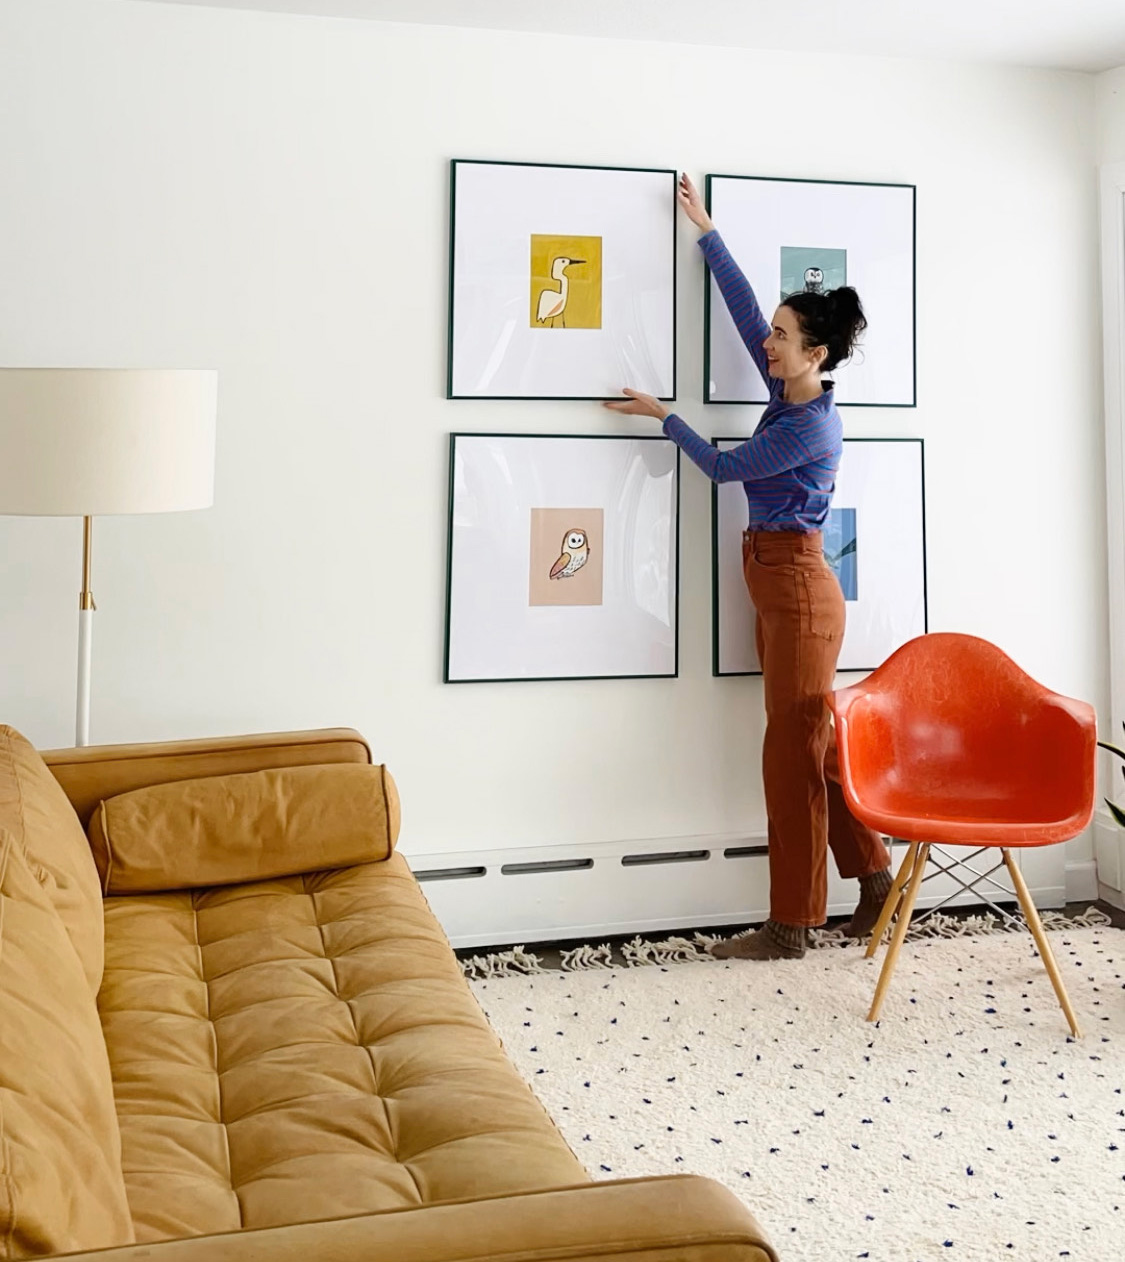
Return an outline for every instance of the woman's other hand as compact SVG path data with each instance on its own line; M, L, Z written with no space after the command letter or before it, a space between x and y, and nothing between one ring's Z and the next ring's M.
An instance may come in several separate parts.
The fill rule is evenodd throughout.
M650 416L662 422L672 411L654 396L625 388L622 393L627 397L627 401L607 401L602 405L612 411L627 415Z
M677 201L691 222L704 233L714 230L714 224L706 210L702 198L687 174L682 173L677 190Z

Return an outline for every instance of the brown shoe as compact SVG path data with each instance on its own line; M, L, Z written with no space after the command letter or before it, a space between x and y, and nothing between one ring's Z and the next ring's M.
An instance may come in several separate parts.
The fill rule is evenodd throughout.
M770 960L803 958L807 948L807 931L802 927L783 925L768 920L763 927L745 936L729 939L711 947L711 954L720 959Z
M850 921L840 928L845 937L861 939L871 934L879 918L893 884L889 869L885 869L860 879L861 894L859 902Z

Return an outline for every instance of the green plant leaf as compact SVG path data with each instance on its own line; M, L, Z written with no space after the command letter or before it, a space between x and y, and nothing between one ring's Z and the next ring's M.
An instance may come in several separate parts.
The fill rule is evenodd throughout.
M1113 753L1120 758L1125 760L1125 751L1118 747L1108 743L1099 741L1097 743L1099 747Z
M1108 799L1105 799L1106 804L1118 825L1125 829L1125 812L1119 807Z

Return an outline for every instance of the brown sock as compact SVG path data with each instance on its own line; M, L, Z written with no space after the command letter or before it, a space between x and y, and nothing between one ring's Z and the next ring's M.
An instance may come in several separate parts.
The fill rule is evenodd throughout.
M748 935L718 943L711 949L711 953L720 959L750 959L754 960L797 959L805 956L807 945L807 930L800 926L792 926L769 920L758 930Z
M873 930L892 887L893 883L889 867L859 878L860 899L851 920L841 928L846 937L861 938L866 937Z
M861 894L861 900L877 901L881 907L892 887L893 882L889 867L859 878Z
M804 954L807 946L807 930L801 926L791 926L772 920L767 921L764 927L765 932L780 946L791 952Z

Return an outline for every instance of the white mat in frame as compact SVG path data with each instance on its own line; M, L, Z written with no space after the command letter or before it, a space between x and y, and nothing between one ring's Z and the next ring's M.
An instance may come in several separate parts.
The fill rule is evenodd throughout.
M803 286L803 264L820 262L824 289L846 283L857 289L870 325L854 358L834 371L837 404L914 407L916 400L915 287L915 186L909 185L707 175L707 204L725 243L753 287L768 321L784 290ZM767 391L746 351L710 273L705 280L706 342L705 401L766 403Z
M925 540L924 444L922 439L879 439L845 438L832 511L854 510L855 544L851 557L853 586L846 604L846 631L838 667L839 671L872 671L898 647L928 630ZM712 487L713 573L713 674L720 675L761 674L755 643L755 615L743 578L741 543L747 520L747 502L742 483L732 482ZM715 438L715 444L725 451L739 445L745 438Z
M451 162L450 315L447 394L449 398L613 398L627 384L666 399L675 397L676 206L674 170L463 160ZM562 303L582 286L597 285L599 314L588 319L539 318L535 296L556 288ZM557 242L543 277L534 276L536 244ZM565 257L581 251L571 266ZM596 241L596 260L587 247Z
M678 668L679 451L671 441L661 437L461 433L451 435L445 682L468 682L675 676ZM543 580L535 566L552 571L578 534L589 535L590 547L582 572ZM558 541L558 558L543 552L542 521L561 522L557 509L570 512ZM573 603L543 603L535 593L551 582L576 585ZM578 580L599 566L600 589L578 591Z

